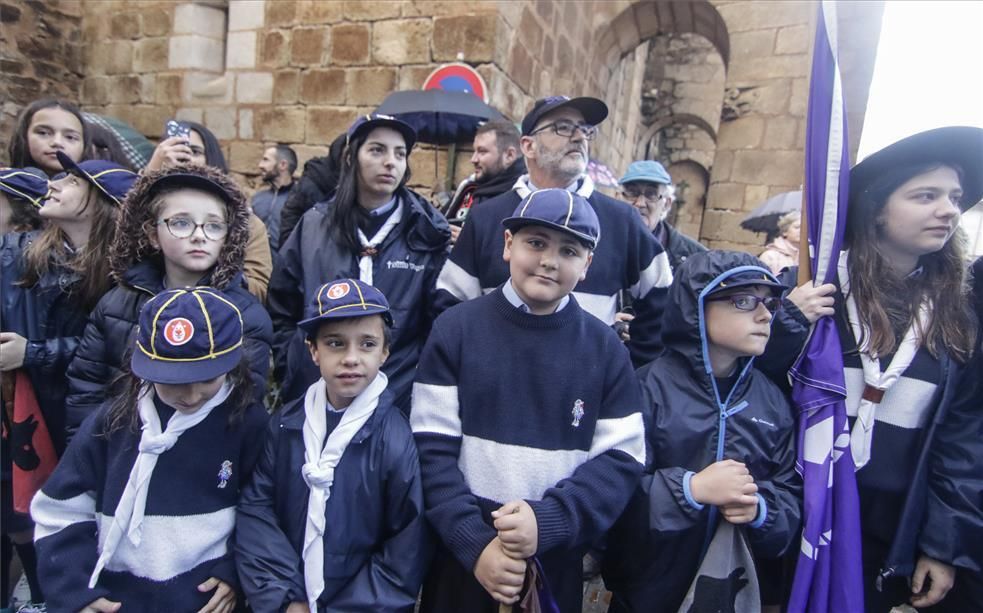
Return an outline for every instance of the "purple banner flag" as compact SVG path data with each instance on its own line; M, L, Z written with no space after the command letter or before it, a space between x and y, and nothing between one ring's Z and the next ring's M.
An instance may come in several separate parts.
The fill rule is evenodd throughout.
M830 316L817 320L805 348L790 371L793 403L799 412L797 468L804 479L803 533L788 611L795 613L862 613L864 606L858 497L850 446L849 426L845 406L845 390L842 351L835 323ZM846 117L837 58L835 2L822 1L819 6L809 93L805 172L806 221L811 247L811 278L818 283L835 282L845 226L848 196L849 160Z

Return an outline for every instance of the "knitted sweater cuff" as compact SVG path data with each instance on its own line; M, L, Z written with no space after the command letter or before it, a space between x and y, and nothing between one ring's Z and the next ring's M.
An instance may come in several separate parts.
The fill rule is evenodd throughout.
M480 517L475 516L462 523L447 539L446 545L466 570L472 572L484 548L497 536L496 530L482 521Z
M538 533L538 539L537 554L544 553L556 548L565 546L570 540L570 522L561 505L554 500L548 498L540 501L527 501L533 509L536 517Z

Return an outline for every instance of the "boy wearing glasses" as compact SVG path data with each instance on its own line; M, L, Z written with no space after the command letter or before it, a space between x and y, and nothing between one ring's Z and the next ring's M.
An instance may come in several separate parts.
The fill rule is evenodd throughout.
M597 215L603 240L595 252L592 266L573 294L585 310L609 325L614 325L623 297L631 296L635 313L628 346L633 361L637 367L650 361L661 351L660 328L662 308L672 277L668 259L658 242L630 205L598 193L586 171L589 158L589 143L597 135L597 126L608 116L607 106L599 99L587 97L550 96L537 101L522 121L520 146L528 172L517 180L512 190L482 203L471 212L437 280L435 306L438 313L453 305L491 292L509 278L509 269L499 256L505 247L501 221L510 216L522 199L538 189L556 188L569 191L585 198Z
M642 384L649 464L630 504L609 535L603 570L605 583L614 593L610 611L677 611L699 567L702 553L720 520L742 526L759 569L763 605L780 603L779 577L761 575L761 561L780 558L795 542L801 515L800 480L795 470L795 418L784 394L753 366L754 357L762 354L769 339L771 323L786 288L753 255L710 250L692 255L676 272L665 314L664 328L665 354L637 372Z

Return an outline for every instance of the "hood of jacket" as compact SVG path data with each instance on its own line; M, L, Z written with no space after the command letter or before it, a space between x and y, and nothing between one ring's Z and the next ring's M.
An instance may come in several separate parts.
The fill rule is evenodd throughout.
M445 217L434 207L429 204L422 196L411 190L404 187L399 189L397 193L405 208L404 216L405 237L410 248L419 251L443 251L450 242L450 227Z
M662 339L666 350L678 353L689 362L695 378L705 387L713 389L711 381L712 370L707 352L708 342L704 312L704 297L728 278L752 267L774 279L775 277L759 259L747 253L714 250L694 253L676 270L663 315ZM734 386L735 392L745 380L753 358L741 358L738 364L739 380ZM724 401L718 397L718 403Z

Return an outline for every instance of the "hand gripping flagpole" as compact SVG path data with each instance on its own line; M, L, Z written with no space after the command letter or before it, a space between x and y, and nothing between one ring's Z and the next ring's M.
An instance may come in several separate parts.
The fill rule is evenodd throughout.
M804 349L789 373L793 386L791 399L798 412L798 452L797 469L803 477L803 525L801 542L788 610L792 613L863 613L863 591L858 498L845 404L846 395L841 347L833 317L822 317L815 324ZM845 226L848 196L849 158L845 108L837 60L836 3L824 0L819 5L811 74L808 109L803 223L811 245L807 269L817 284L835 282Z

